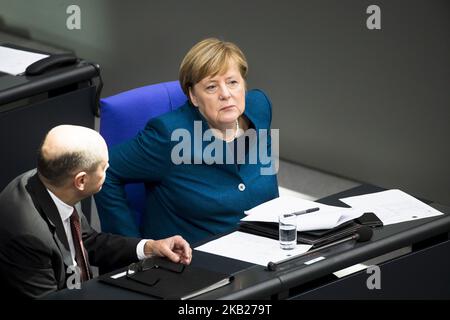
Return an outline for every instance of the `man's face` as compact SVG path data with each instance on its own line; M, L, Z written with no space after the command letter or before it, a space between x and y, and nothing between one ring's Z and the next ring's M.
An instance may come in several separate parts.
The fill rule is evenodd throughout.
M105 180L106 176L106 171L109 166L108 160L109 161L107 148L105 144L102 151L101 158L102 159L100 163L97 167L95 171L87 173L86 180L86 186L85 191L88 196L96 193L100 191Z
M102 161L94 172L88 174L89 180L89 182L87 186L87 190L90 194L94 194L100 191L105 180L106 176L106 171L109 166L108 162L106 161Z

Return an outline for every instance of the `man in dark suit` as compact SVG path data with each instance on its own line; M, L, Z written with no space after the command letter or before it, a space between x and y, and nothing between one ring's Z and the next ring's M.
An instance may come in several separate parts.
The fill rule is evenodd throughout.
M105 178L105 172L108 166L108 153L106 143L98 133L90 129L77 126L62 125L54 128L47 134L39 151L37 170L31 170L14 179L0 194L0 282L9 295L16 295L34 298L42 297L51 292L67 287L70 281L76 280L85 281L92 277L90 265L98 266L102 271L107 272L153 255L164 256L175 262L190 264L192 251L188 243L180 236L175 236L161 240L144 240L97 232L91 228L81 210L80 201L100 190Z

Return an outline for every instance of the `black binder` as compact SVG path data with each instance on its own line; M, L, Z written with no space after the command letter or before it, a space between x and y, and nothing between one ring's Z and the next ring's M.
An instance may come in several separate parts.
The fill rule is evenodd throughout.
M225 274L189 265L189 266L173 263L163 258L156 257L149 258L135 264L133 268L130 266L122 271L123 275L119 277L115 276L121 273L117 271L100 276L99 280L108 284L124 288L151 296L160 299L185 300L213 290L228 284L233 280L233 277Z
M309 244L314 246L312 247L318 247L348 236L354 234L361 225L351 220L334 228L326 230L317 230L305 232L297 232L297 243L302 244ZM237 230L244 232L279 240L279 232L278 223L270 222L257 222L253 221L249 222L242 221Z

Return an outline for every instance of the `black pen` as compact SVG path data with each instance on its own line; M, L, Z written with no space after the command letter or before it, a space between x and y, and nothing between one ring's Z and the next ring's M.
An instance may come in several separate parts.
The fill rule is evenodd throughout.
M298 216L299 215L301 215L313 212L320 210L320 208L318 207L314 207L316 208L312 208L299 211L292 213Z

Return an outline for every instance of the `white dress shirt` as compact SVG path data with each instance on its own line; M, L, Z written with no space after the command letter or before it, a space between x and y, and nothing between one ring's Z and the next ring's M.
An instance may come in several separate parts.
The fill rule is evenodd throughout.
M51 191L47 189L47 190L56 206L61 217L67 238L69 245L71 255L73 264L75 266L77 265L75 259L75 252L72 235L70 223L70 218L75 208L65 203L55 195ZM144 246L147 240L143 239L137 244L136 251L137 256L139 260L141 260L147 257L144 253Z

